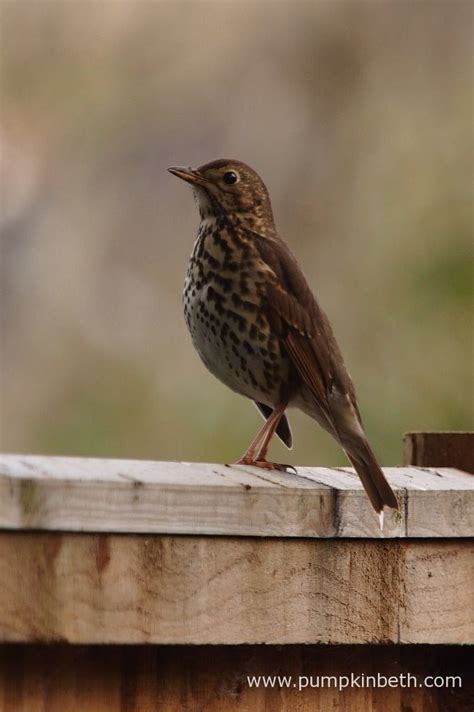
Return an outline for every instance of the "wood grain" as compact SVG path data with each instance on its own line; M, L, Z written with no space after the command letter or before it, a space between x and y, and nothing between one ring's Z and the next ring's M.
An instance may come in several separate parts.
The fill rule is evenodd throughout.
M386 510L383 533L357 476L351 468L298 468L298 475L276 472L264 472L255 468L193 463L178 463L9 455L0 457L0 528L15 530L43 530L291 537L362 537L366 538L417 537L474 537L474 477L451 468L385 468L385 473L397 493L401 511Z
M474 643L473 481L472 475L437 464L459 465L459 459L430 460L417 441L417 467L384 468L401 502L400 513L387 512L383 535L355 474L350 468L298 468L298 476L214 465L5 455L0 461L0 585L0 712L231 712L327 712L463 711L474 708L470 644ZM461 675L463 688L335 688L249 688L248 675L344 675L370 674Z
M467 647L400 646L201 646L188 648L177 646L15 646L0 646L0 712L310 712L464 712L474 707L472 652ZM416 676L419 687L348 688L344 689L307 687L300 691L294 688L249 688L247 675L291 675L296 684L299 676L306 677L348 675L352 672L356 675ZM425 676L461 676L462 687L431 688L422 686Z
M404 460L407 465L423 467L453 467L467 472L474 473L474 432L409 432L404 435Z
M0 639L7 642L64 641L75 643L165 643L169 644L316 643L473 643L473 544L469 541L358 540L260 539L213 537L72 534L5 532L0 534Z

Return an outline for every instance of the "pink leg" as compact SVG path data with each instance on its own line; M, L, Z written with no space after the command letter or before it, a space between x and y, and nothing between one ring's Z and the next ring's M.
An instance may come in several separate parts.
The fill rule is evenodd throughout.
M283 403L276 406L273 412L255 438L246 452L238 462L237 464L253 465L267 469L277 469L286 470L289 466L269 462L265 459L270 442L287 407L287 403ZM259 447L257 456L254 455Z
M261 442L265 436L267 430L272 416L270 417L263 425L250 445L247 450L237 464L248 464L254 461L256 453Z
M283 402L283 404L276 406L272 414L267 422L268 427L258 453L257 460L261 461L265 460L269 445L272 438L285 411L287 404Z

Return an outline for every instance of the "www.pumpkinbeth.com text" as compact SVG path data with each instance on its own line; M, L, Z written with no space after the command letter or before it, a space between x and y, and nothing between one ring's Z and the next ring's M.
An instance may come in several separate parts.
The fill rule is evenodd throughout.
M247 676L247 683L250 688L274 688L278 689L289 688L295 689L300 691L307 688L333 688L341 691L348 688L423 688L462 688L462 678L458 676L437 675L418 678L412 673L403 673L387 676L379 673L374 675L358 674L351 673L346 675L315 675L283 676L271 675Z

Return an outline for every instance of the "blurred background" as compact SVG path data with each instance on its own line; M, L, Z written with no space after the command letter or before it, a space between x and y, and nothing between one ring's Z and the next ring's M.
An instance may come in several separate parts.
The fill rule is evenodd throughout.
M472 72L473 3L469 2L281 2L266 0L251 2L53 2L1 2L0 113L2 273L1 277L2 449L6 451L94 456L233 462L244 451L262 421L251 403L227 390L205 370L194 351L183 320L181 304L182 286L199 219L189 188L166 172L167 165L198 165L219 157L237 158L251 164L264 178L271 194L278 227L298 257L320 301L330 317L355 383L369 436L384 465L401 463L401 437L405 430L473 428L472 259ZM294 450L290 457L279 443L272 446L273 457L298 464L347 465L342 453L311 419L293 413Z

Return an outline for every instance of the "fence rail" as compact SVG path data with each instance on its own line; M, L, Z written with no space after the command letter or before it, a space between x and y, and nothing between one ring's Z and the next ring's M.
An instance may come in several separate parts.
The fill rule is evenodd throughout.
M142 712L146 709L239 711L343 709L432 710L463 709L469 697L470 659L468 644L474 643L473 589L474 477L469 472L473 434L413 434L405 438L406 467L384 469L400 501L400 511L386 511L383 532L355 474L348 468L298 468L298 475L197 463L173 463L7 455L0 458L0 712L75 709L85 712ZM463 688L434 690L421 684L415 689L316 689L288 690L248 688L247 675L292 674L295 679L320 672L337 676L355 672L390 675L413 670L421 677L459 674Z
M121 533L176 534L329 538L474 537L474 477L455 468L393 467L384 470L398 497L400 511L386 509L382 529L357 476L351 468L336 469L299 467L297 475L246 467L211 464L91 459L11 455L0 457L0 528L16 530L71 531Z

